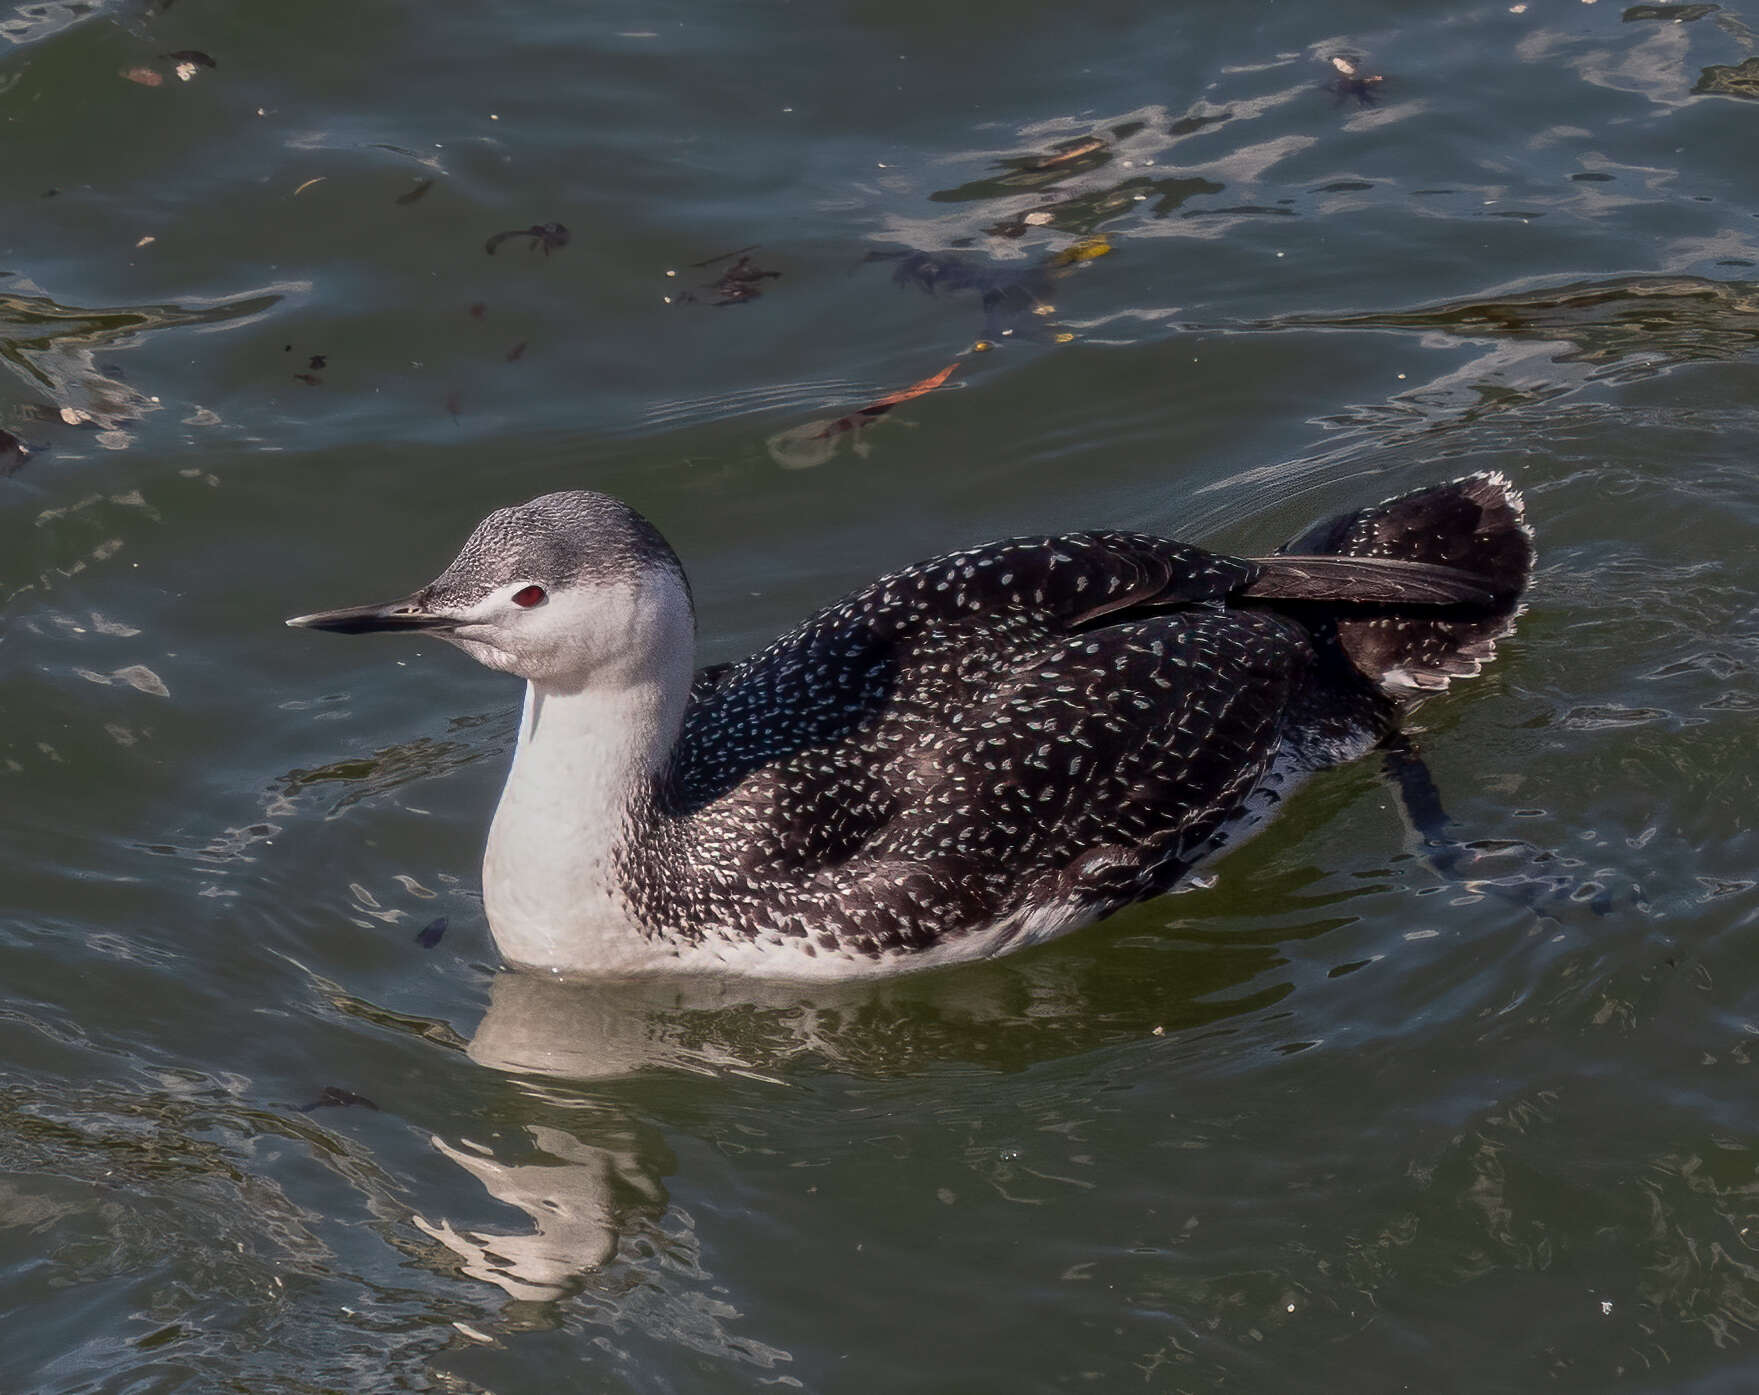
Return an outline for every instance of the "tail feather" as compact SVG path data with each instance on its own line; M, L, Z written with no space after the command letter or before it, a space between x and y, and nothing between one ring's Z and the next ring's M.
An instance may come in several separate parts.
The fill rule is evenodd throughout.
M1482 473L1420 490L1324 522L1281 549L1280 553L1390 559L1428 564L1474 575L1489 598L1481 603L1450 607L1446 615L1398 613L1390 606L1360 617L1340 609L1335 627L1339 644L1354 666L1391 696L1409 698L1446 688L1455 678L1475 675L1494 655L1496 641L1510 633L1533 569L1534 550L1520 495L1501 473Z

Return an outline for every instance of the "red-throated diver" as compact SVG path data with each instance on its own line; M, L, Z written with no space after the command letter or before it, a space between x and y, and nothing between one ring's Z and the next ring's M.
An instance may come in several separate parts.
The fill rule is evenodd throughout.
M652 524L615 498L587 491L559 492L489 515L438 579L403 601L303 615L288 624L344 632L428 632L528 682L517 750L489 837L483 873L486 913L501 952L515 965L597 977L700 970L794 979L884 974L991 955L1048 939L1175 886L1195 864L1265 817L1305 774L1362 755L1392 733L1410 701L1478 671L1514 618L1534 560L1519 496L1502 476L1486 473L1421 490L1321 524L1271 558L1237 559L1143 534L1096 532L1008 540L946 555L886 576L821 611L750 659L693 674L694 611L682 564Z

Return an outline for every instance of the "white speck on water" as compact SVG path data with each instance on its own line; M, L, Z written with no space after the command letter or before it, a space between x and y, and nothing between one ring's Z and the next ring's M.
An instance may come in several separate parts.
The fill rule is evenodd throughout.
M1405 941L1410 942L1435 938L1439 937L1440 932L1432 929L1405 932L1402 937Z
M1613 1301L1609 1299L1603 1299L1600 1303L1600 1310L1604 1316L1611 1316L1613 1309Z

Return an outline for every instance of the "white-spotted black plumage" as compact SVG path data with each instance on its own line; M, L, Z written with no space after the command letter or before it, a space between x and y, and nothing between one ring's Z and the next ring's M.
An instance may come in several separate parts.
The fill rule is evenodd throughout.
M405 602L301 618L315 628L430 628L491 664L531 679L520 751L492 834L485 884L492 926L513 961L580 974L711 968L792 978L882 972L991 954L1051 936L1171 887L1308 772L1360 755L1391 733L1409 699L1478 669L1514 617L1533 562L1518 497L1502 478L1483 474L1418 492L1322 525L1274 558L1238 559L1135 533L1097 532L1011 540L946 555L887 576L819 612L751 658L688 678L689 602L681 565L649 523L607 496L571 491L491 516L440 580ZM506 600L536 585L569 614L522 613Z

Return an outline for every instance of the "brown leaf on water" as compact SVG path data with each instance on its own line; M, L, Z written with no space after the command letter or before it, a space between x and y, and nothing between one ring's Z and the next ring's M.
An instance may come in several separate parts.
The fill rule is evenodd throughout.
M1088 137L1073 141L1034 161L1026 167L1030 171L1049 170L1081 159L1107 149L1107 141L1097 137Z
M120 76L139 85L150 87L158 87L164 84L164 75L153 69L142 65L121 70Z
M959 361L954 361L932 376L870 404L852 415L856 417L871 418L882 415L895 406L923 395L943 385L959 366Z
M785 468L802 469L825 463L836 453L842 437L849 436L858 455L866 453L866 447L862 439L864 431L900 404L929 393L943 385L960 365L956 360L933 375L836 419L815 421L778 433L766 443L773 459Z

